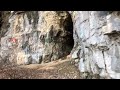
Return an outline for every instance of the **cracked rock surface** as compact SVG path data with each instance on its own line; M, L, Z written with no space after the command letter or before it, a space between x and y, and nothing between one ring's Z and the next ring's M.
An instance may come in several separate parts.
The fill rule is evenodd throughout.
M67 56L71 51L74 43L73 38L73 28L72 21L71 17L69 13L65 11L12 11L8 13L7 11L5 12L1 12L1 18L2 22L1 27L1 44L0 55L4 63L21 65L24 64L36 64L47 63L58 59Z
M1 38L0 45L0 65L9 64L15 64L19 65L30 64L42 64L57 60L66 56L70 54L71 56L70 60L71 60L73 64L78 67L80 74L82 78L95 78L116 79L120 79L120 12L118 11L25 11L16 11L18 12L10 11L6 11L2 12L1 10L0 15L0 40Z
M79 59L79 64L78 66L81 73L86 73L86 77L91 74L92 75L98 75L98 78L116 78L116 79L120 78L120 27L120 15L118 11L114 11L110 13L108 12L110 11L75 11L71 13L74 25L74 31L73 29L74 34L74 38L75 42L72 54L73 55L73 59ZM79 48L80 46L80 50Z

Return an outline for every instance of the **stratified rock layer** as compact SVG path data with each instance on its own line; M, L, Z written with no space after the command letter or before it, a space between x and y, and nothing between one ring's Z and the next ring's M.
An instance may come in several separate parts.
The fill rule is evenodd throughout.
M83 75L85 78L89 76L90 75L98 75L98 78L120 78L120 19L119 12L115 11L111 13L108 11L74 11L76 12L71 12L73 18L74 28L74 35L75 45L73 49L72 56L73 59L79 59L79 69L82 74L83 72Z

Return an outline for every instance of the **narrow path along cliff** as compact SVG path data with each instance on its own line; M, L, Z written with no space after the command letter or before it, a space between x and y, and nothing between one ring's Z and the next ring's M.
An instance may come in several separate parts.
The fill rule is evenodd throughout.
M37 64L25 65L21 65L17 67L1 68L0 73L0 79L80 79L80 74L77 67L71 63L72 62L68 59L70 58L67 58L63 60L60 59L56 61L53 61L49 63L41 64Z

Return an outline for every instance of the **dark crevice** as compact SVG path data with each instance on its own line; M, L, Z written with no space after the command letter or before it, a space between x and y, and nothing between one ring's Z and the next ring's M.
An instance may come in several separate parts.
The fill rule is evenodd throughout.
M26 13L29 20L29 23L32 24L31 20L32 21L33 18L33 24L35 29L38 22L39 16L38 11L27 11Z
M70 14L68 12L68 17L64 22L64 28L67 32L67 36L65 38L66 40L65 45L67 46L64 46L64 49L67 50L67 53L65 55L67 54L68 56L70 54L72 50L74 45L73 32L73 22ZM67 49L65 49L65 48L66 48Z
M10 12L6 11L0 11L0 37L3 37L8 30L9 25L8 20L10 19L8 19L10 15Z

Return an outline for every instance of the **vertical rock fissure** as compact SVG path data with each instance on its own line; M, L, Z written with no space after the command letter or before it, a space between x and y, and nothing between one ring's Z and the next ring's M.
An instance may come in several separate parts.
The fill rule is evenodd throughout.
M68 20L67 22L66 20L67 24L65 27L66 31L67 29L69 33L68 34L69 36L67 37L69 37L68 42L68 44L70 48L69 54L70 54L72 50L74 45L73 32L73 23L71 15L68 13ZM70 34L71 35L69 35L69 34Z
M107 72L107 66L105 60L104 51L102 51L104 62L105 68L106 74Z

